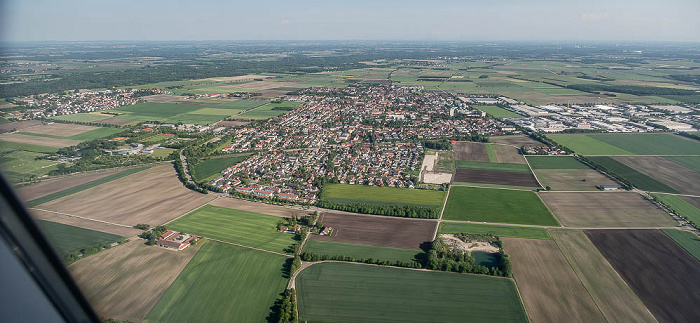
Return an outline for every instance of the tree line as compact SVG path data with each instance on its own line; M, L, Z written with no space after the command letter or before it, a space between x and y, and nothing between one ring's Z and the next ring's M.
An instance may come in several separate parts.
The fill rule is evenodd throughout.
M439 208L424 207L412 205L386 205L363 203L336 203L325 200L321 200L316 203L317 207L356 213L370 214L414 218L426 218L435 219L439 217Z

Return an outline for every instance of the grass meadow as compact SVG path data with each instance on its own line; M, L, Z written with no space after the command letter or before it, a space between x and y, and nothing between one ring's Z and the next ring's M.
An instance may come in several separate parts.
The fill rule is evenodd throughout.
M38 223L56 250L61 254L67 254L98 243L105 242L112 243L120 241L123 237L116 235L77 227L54 222L39 220Z
M312 252L321 255L327 255L332 256L336 255L343 256L352 257L356 259L374 259L385 260L395 262L395 261L410 262L415 261L415 256L421 252L415 250L375 246L361 245L335 242L312 240L310 239L306 241L303 250L305 252Z
M379 187L359 185L334 184L328 185L323 188L321 199L336 203L356 203L379 204L408 205L412 205L430 207L442 207L446 192L442 191L401 188L387 187Z
M220 175L221 171L242 161L249 157L248 155L244 156L234 156L219 158L211 158L194 165L194 171L192 175L197 182L204 181L208 181L213 179Z
M457 233L486 234L503 237L523 238L532 239L542 239L547 240L551 239L547 229L535 227L524 227L512 226L496 225L473 223L442 222L439 229L439 233L452 234Z

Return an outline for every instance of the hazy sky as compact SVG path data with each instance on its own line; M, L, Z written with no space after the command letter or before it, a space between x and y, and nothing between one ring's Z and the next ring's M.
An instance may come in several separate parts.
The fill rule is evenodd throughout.
M205 0L193 1L167 0L0 0L0 39L14 41L59 40L327 40L332 39L371 40L515 40L626 41L700 41L700 0L557 0L520 1L516 0L445 1L413 0L368 1L362 0L334 1L330 0L238 1Z

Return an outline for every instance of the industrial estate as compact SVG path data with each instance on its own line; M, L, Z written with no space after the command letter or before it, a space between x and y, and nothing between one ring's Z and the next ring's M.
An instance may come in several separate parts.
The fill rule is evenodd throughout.
M0 110L0 170L20 196L101 318L114 321L149 322L385 322L696 322L700 316L700 100L700 65L697 50L639 45L611 46L477 45L434 44L396 51L392 45L369 47L350 44L305 45L195 44L122 46L106 44L60 48L63 54L51 58L35 47L10 48L3 59ZM101 83L80 83L90 72L102 75ZM141 74L123 64L144 66Z

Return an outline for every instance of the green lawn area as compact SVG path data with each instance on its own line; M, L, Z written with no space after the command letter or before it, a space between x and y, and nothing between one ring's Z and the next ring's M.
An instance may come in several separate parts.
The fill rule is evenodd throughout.
M496 145L490 144L485 144L484 147L488 157L490 163L498 163L498 157L496 156L495 149Z
M244 156L234 156L219 158L211 158L194 165L194 171L192 175L197 182L204 181L208 181L213 179L220 175L220 173L222 170L234 165L248 158L249 154Z
M457 186L451 188L450 194L445 207L443 218L449 220L456 220L480 222L524 224L550 226L559 226L558 222L537 195L531 191L524 191L462 187Z
M513 112L496 106L488 106L474 105L473 108L483 111L492 116L496 118L523 118L523 116L519 114Z
M264 100L235 100L214 106L214 108L221 109L227 109L246 110L261 106L269 102Z
M634 154L623 149L596 139L587 135L571 134L558 134L556 135L547 135L548 138L553 140L561 145L566 147L582 155L632 155Z
M678 193L678 191L634 169L610 157L589 157L590 160L630 182L631 184L640 189L650 191L659 192Z
M487 170L502 171L519 172L530 173L530 169L527 164L507 163L484 162L476 161L470 161L456 160L456 167L459 169L466 169Z
M287 110L274 110L275 108L286 107L295 108L304 103L301 102L283 102L281 103L271 103L267 105L248 111L242 114L236 116L236 118L245 119L250 119L259 120L266 119L278 116L284 114L288 112Z
M4 151L13 150L21 150L33 152L46 153L56 153L59 148L37 145L29 144L12 142L4 141L0 141L0 150Z
M428 207L442 207L446 192L442 191L387 187L380 187L360 185L333 184L325 186L322 192L321 199L336 203L362 203L375 204L412 205Z
M588 135L590 137L638 155L700 155L700 141L686 138L677 135L665 133L659 133L647 134L642 133L638 134L600 134Z
M482 234L488 234L496 236L506 237L549 240L551 238L546 228L528 227L523 227L470 223L442 222L439 229L439 233L459 233Z
M47 221L39 220L38 223L56 250L61 254L67 254L80 249L103 242L113 243L122 240L120 236L73 226Z
M652 194L653 197L683 217L697 225L700 225L700 210L693 205L684 200L680 196L665 194Z
M345 263L323 263L311 266L299 273L296 279L298 306L301 321L324 322L462 322L471 320L481 322L528 322L527 318L514 283L509 279L485 276L438 272L428 272Z
M287 257L269 253L206 240L201 248L151 310L146 317L146 322L264 322L271 311L271 307L280 293L284 291L287 280L282 274L282 269Z
M587 165L583 164L573 157L569 156L526 156L528 162L533 169L590 169Z
M117 173L100 178L92 181L69 188L26 202L27 207L32 207L54 200L83 191L96 186L116 180L141 171L150 168L150 166L145 167L130 168Z
M281 253L288 253L290 247L295 241L292 234L278 232L276 225L284 218L258 213L207 205L167 225L170 229L243 245Z
M700 172L700 155L699 157L687 156L668 156L670 157L665 157L665 158L685 167L689 168L697 172Z
M9 152L1 153L0 151L0 167L5 174L13 181L19 181L28 179L34 176L40 176L48 174L52 170L56 169L58 162L50 160L38 160L35 158L46 156L45 154L21 150L10 150Z
M157 134L155 135L150 137L142 141L145 144L151 144L164 141L171 138L175 138L175 136L170 136L163 134Z
M306 240L303 250L305 252L312 252L321 255L327 255L332 256L336 255L343 256L352 257L356 259L377 259L390 261L415 262L415 256L423 252L414 250L386 247L361 245L344 243L333 242L312 240Z
M697 259L700 260L700 238L695 234L691 232L673 229L662 229L663 232L677 243L691 254Z

